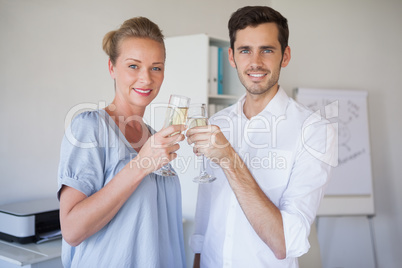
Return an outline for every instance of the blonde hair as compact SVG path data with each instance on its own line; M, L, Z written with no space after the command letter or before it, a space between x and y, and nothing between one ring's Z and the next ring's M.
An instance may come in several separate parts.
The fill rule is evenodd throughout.
M143 17L135 17L125 21L118 30L110 31L104 36L102 45L105 52L109 57L113 65L114 65L120 53L119 48L120 43L125 39L130 37L147 38L156 41L161 44L162 44L165 49L164 41L164 37L158 25L151 21L147 18Z

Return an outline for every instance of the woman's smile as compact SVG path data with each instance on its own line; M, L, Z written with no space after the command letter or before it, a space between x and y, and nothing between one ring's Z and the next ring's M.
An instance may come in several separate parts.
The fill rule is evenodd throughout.
M134 88L132 89L138 94L142 96L149 96L151 93L152 89L135 88Z

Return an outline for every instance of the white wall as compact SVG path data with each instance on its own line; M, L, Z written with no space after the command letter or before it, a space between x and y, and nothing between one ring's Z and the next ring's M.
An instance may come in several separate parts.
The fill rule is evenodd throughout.
M108 0L94 1L74 1L20 0L16 1L0 0L0 112L2 116L0 136L0 169L1 173L0 204L3 203L55 195L60 142L63 134L65 117L71 108L81 103L110 102L113 98L113 85L107 70L107 58L101 47L102 39L105 33L116 28L126 19L136 16L145 16L159 24L166 36L203 33L222 38L227 38L226 23L232 11L243 5L241 1L186 1L182 0L164 1L153 0L143 1ZM255 4L263 4L271 1L249 1Z
M92 1L0 0L0 113L1 117L0 144L0 204L16 201L55 196L59 148L64 128L64 119L70 108L85 102L96 103L100 101L111 102L113 95L113 87L107 71L107 59L101 48L101 41L105 33L119 26L125 19L140 15L148 17L160 25L166 36L200 33L206 33L221 38L227 38L227 21L232 11L245 4L242 0L206 1L130 1L126 0L106 1ZM398 191L402 189L400 157L402 124L400 117L402 109L398 102L402 97L402 66L402 54L399 50L402 46L402 35L400 30L402 1L346 0L309 1L286 0L260 1L247 1L247 4L271 4L289 19L292 56L291 64L282 72L281 83L290 93L293 88L301 86L310 87L353 89L369 90L369 116L376 215L374 222L379 267L397 267L402 261L400 252L402 237L402 198Z
M227 22L232 12L244 4L241 0L207 1L163 0L131 1L125 0L108 1L72 0L50 1L46 0L0 0L0 114L2 115L0 135L0 204L46 197L55 197L57 186L57 172L60 144L64 129L64 121L71 108L84 103L110 102L113 98L113 85L107 70L107 58L101 47L103 37L108 31L116 29L124 20L136 16L146 16L158 24L166 36L206 33L219 38L227 38ZM187 237L191 230L193 223L190 219L185 225ZM269 0L252 0L250 4L270 4ZM187 247L189 263L192 257Z
M379 267L399 267L402 262L402 196L400 192L402 185L401 179L402 169L400 164L402 144L400 137L402 130L402 107L400 103L402 96L402 54L399 50L402 46L402 33L400 29L402 22L402 1L396 0L356 0L326 1L312 0L306 1L284 0L273 1L273 7L282 12L289 19L290 33L290 45L292 49L292 59L289 65L282 73L281 79L283 87L290 89L297 87L309 87L368 90L369 94L369 120L375 205L376 215L373 220Z

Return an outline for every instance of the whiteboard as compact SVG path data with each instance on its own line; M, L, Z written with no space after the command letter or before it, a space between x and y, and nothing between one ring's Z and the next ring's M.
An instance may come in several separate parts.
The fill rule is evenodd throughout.
M337 164L333 169L331 178L325 193L318 215L339 215L362 214L367 215L374 214L371 162L368 119L367 100L368 95L367 91L347 90L314 89L310 88L298 88L295 92L295 97L298 102L308 107L315 112L318 110L322 117L326 117L326 108L330 105L336 104L337 110L337 116L329 119L332 123L337 123L338 131L338 159Z

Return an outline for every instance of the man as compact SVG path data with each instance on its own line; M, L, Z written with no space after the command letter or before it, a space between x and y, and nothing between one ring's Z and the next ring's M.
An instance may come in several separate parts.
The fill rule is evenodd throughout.
M213 162L209 169L217 178L215 182L200 185L195 220L195 231L189 244L196 253L194 267L280 267L298 267L297 258L309 250L308 235L329 177L330 169L327 158L335 148L335 133L328 122L319 118L309 110L288 97L284 90L278 84L280 69L288 65L292 54L287 42L289 32L286 19L278 12L268 7L244 7L233 13L229 21L229 32L231 46L228 51L230 64L237 69L239 78L247 93L234 105L223 110L210 118L211 126L192 128L187 131L188 144L194 143L194 151L198 154L202 154ZM321 153L327 157L316 157Z

